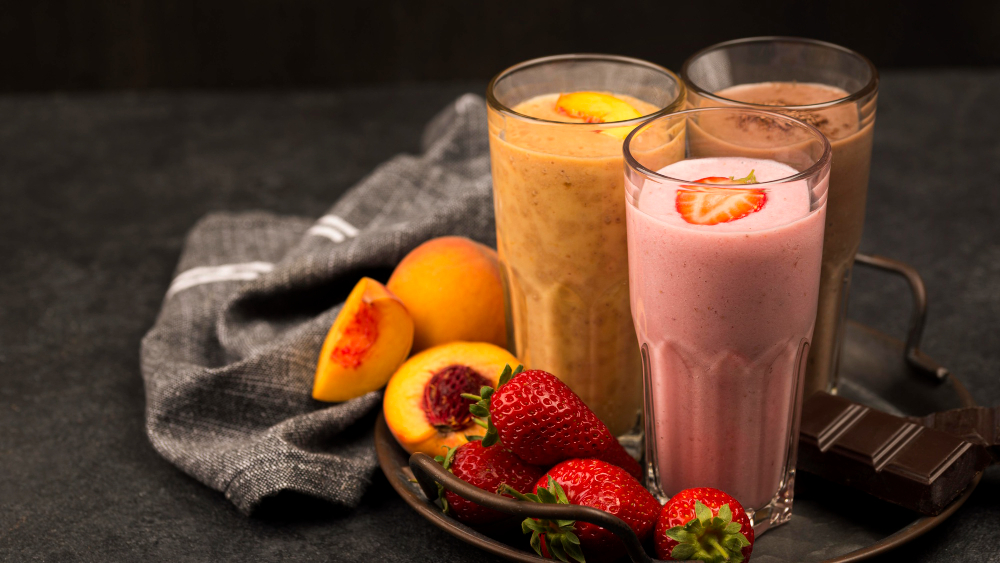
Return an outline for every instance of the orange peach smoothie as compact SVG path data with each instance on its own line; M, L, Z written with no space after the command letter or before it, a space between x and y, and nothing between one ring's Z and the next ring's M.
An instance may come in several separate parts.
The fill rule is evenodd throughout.
M630 310L629 297L622 145L625 130L603 131L581 119L567 116L556 109L557 93L532 98L515 106L513 112L534 118L529 120L490 111L490 148L496 207L498 250L505 280L513 339L508 338L508 344L528 368L548 370L568 384L617 436L635 427L642 409L641 361ZM651 149L665 166L683 157L683 137ZM646 116L661 108L628 96L613 94Z

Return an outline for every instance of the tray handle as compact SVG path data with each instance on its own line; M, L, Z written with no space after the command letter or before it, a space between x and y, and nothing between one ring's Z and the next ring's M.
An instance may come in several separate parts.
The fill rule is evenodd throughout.
M949 375L949 371L919 350L927 313L927 299L926 288L920 275L912 266L900 261L876 255L869 255L858 253L855 258L856 263L901 276L908 282L913 298L913 309L910 320L908 332L905 344L904 359L907 364L927 380L938 383L945 381Z
M409 465L413 474L426 497L432 501L438 497L438 482L446 489L485 507L518 517L526 517L553 519L568 519L582 521L600 526L610 531L622 540L629 556L634 563L655 563L659 561L649 557L635 533L624 521L609 513L590 507L571 505L542 504L512 499L480 489L455 476L426 454L418 452L410 456Z

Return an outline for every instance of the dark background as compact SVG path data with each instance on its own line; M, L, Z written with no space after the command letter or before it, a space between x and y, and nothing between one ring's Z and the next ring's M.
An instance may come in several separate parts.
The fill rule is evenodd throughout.
M396 153L418 153L421 131L431 116L464 92L484 93L486 79L519 60L565 52L606 52L641 57L677 70L687 55L719 41L755 35L786 34L830 40L869 55L883 73L863 250L914 264L924 277L931 306L922 349L957 374L981 403L1000 406L1000 190L995 189L1000 151L1000 113L995 112L1000 75L1000 2L946 1L923 7L923 3L663 0L659 2L496 1L178 0L0 0L0 561L483 561L497 560L439 531L408 508L378 472L361 508L349 512L300 498L271 501L248 519L222 497L160 458L146 438L138 343L155 319L189 228L207 212L255 210L318 217L346 190ZM873 563L995 561L1000 550L1000 467L993 467L965 506L936 529ZM850 317L895 336L903 336L910 305L904 282L859 269L854 280ZM844 514L862 510L860 503L844 502Z
M335 87L434 80L485 80L511 64L539 56L567 52L606 52L643 58L676 70L693 51L720 41L755 35L801 35L834 42L867 54L880 69L1000 65L1000 2L962 0L942 2L817 1L772 0L751 2L736 0L639 2L551 0L451 0L438 2L407 0L26 0L17 2L0 0L0 92L32 92L58 90Z

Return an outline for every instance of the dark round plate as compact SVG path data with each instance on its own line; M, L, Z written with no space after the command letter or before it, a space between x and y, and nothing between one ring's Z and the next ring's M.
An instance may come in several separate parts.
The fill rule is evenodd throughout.
M924 517L861 493L801 474L797 478L793 518L789 523L770 530L755 542L753 560L773 562L814 562L843 563L863 560L892 549L917 537L944 521L965 502L978 483L978 479L939 516ZM935 386L920 379L903 362L903 343L863 325L849 322L842 356L840 394L884 411L917 416L936 411L975 404L965 387L952 375L944 385ZM410 506L441 529L468 543L510 560L530 562L547 561L534 554L518 530L484 533L446 516L423 494L408 465L409 455L398 445L380 416L376 424L376 447L380 465L392 486Z

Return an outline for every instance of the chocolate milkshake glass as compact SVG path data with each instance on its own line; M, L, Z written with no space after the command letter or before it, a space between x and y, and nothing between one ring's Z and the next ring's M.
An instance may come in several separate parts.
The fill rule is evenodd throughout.
M504 281L508 319L508 344L527 368L547 370L566 382L617 436L634 428L642 408L642 386L639 352L630 314L623 186L622 142L627 133L644 119L674 111L683 104L684 88L674 73L650 63L630 58L604 55L562 55L528 61L505 70L492 80L487 91L490 149L499 257ZM633 108L635 117L626 121L587 122L588 117L575 117L557 109L559 95L573 93L609 95ZM653 152L666 163L678 159L682 149L676 145L653 147Z
M689 90L689 107L722 106L754 107L788 114L812 124L826 135L833 147L833 159L823 253L823 264L816 325L808 362L805 386L805 396L820 390L835 391L837 374L853 261L861 240L869 175L879 76L874 66L862 55L837 45L808 39L780 37L757 37L721 43L697 52L683 65L682 76Z
M791 514L804 367L816 315L832 147L818 129L784 115L745 108L703 108L674 113L644 123L629 136L625 143L628 252L632 312L644 367L647 487L662 499L687 488L708 486L720 489L735 497L746 510L757 534L787 521ZM686 138L684 159L665 166L649 156L643 142L647 134L661 140L666 133ZM728 126L733 119L748 124L738 131Z

